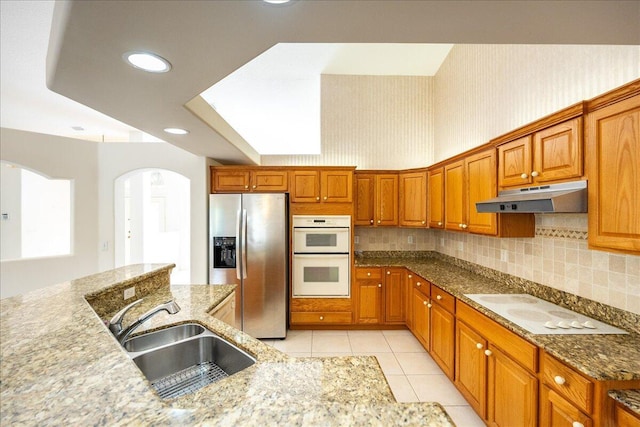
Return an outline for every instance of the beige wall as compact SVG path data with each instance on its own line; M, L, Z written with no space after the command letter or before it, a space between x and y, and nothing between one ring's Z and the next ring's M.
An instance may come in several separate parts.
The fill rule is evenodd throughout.
M433 162L433 78L409 76L375 76L321 75L321 156L263 156L261 165L329 165L356 166L361 169L397 169L422 167Z
M440 161L484 143L495 137L580 101L591 98L640 77L640 46L567 46L545 45L455 45L435 76L435 161Z

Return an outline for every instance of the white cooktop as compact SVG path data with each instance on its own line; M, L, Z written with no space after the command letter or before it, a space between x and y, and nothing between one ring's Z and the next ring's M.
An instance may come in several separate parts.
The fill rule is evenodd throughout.
M628 334L623 330L533 296L528 294L464 294L470 299L517 325L534 334Z

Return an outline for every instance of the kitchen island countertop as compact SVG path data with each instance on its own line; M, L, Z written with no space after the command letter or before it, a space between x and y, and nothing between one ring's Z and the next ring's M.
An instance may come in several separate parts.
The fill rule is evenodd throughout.
M97 424L104 425L285 425L412 425L451 426L452 421L439 403L396 403L375 357L364 356L313 358L290 357L207 314L234 290L234 285L174 285L156 290L145 296L145 301L132 309L125 322L168 298L175 298L182 310L176 315L158 314L135 333L189 321L200 323L254 356L258 360L253 366L189 395L166 401L160 398L105 326L104 321L113 314L112 308L96 307L96 301L105 288L131 286L138 280L168 273L174 265L142 264L117 269L41 289L22 295L0 300L1 323L0 420L2 424L25 425ZM97 311L86 300L91 300Z

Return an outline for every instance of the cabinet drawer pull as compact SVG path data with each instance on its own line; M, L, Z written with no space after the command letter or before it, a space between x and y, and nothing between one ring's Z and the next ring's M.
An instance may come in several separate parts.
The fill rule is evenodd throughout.
M442 300L443 297L441 295L437 295L436 298L438 300Z
M319 318L320 320L324 320L324 316L320 316Z
M427 301L423 301L423 304L426 306L428 306L428 302Z
M381 222L381 220L378 220L377 223L380 224Z
M255 189L258 187L255 185L253 185L252 188Z
M378 287L381 288L382 286L382 284L378 284Z
M367 276L371 276L371 272L367 272Z
M250 187L247 185L245 185L244 188L247 189Z
M409 273L408 278L412 278L412 275L410 274Z
M432 306L433 305L429 303L428 305L427 303L427 308L431 308Z
M528 178L528 174L524 173L522 173L521 176L522 179L526 179Z
M492 354L491 350L487 349L484 352L485 355L487 356L491 356Z
M327 200L328 199L327 196L324 196L323 200Z
M426 222L425 221L421 221L421 223L423 226Z
M584 427L584 424L581 423L577 421L575 421L572 423L572 427Z
M387 271L386 274L389 275L392 273L389 271Z
M476 346L477 349L481 349L483 348L483 344L481 343L477 343Z
M566 381L564 377L558 375L558 376L553 377L556 384L561 385L565 384Z
M421 282L417 282L416 285L418 287L422 286L421 285Z

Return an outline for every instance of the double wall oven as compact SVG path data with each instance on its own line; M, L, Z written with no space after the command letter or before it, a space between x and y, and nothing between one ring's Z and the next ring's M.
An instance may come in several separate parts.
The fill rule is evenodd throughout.
M325 216L305 215L293 215L293 258L292 267L293 271L292 296L296 298L348 298L350 294L350 263L351 241L351 217L347 215L329 215Z

